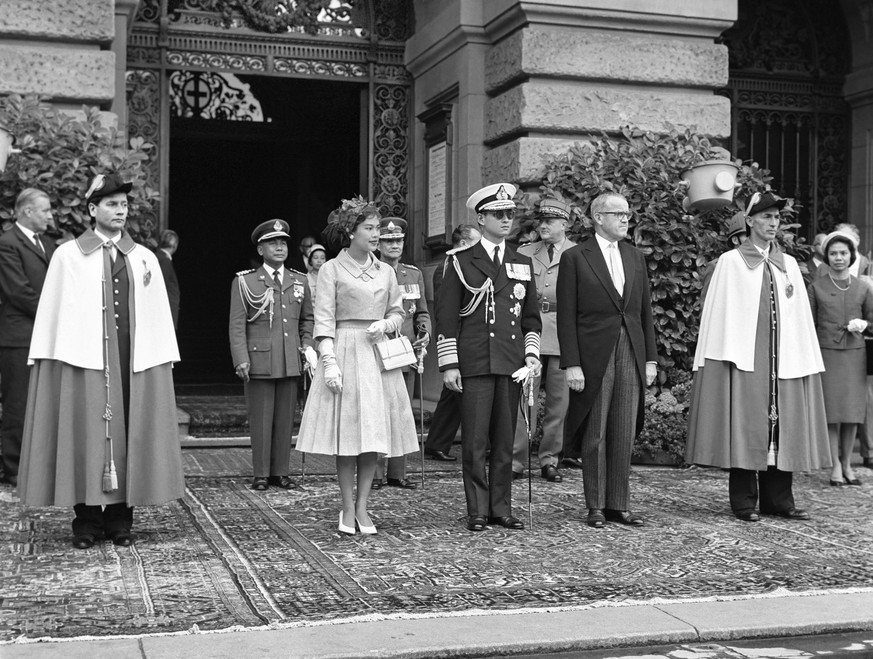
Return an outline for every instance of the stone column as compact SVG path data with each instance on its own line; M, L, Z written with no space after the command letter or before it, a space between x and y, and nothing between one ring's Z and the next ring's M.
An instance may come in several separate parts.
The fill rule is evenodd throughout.
M35 2L31 0L3 0L0 4L0 93L38 94L47 96L56 105L78 110L82 103L96 104L108 109L115 97L115 54L107 49L115 37L114 0L55 0L51 2ZM122 86L121 95L123 101L124 91Z
M110 110L118 117L118 129L121 134L126 134L127 128L127 117L126 84L128 35L134 20L139 0L115 0L115 13L114 17L115 37L112 43L112 51L115 56L115 87L116 93L111 104Z
M842 4L852 41L852 71L847 75L844 90L846 100L851 109L851 147L848 207L848 221L857 225L862 232L862 247L866 249L873 247L873 162L873 3L868 0L843 0Z
M713 41L736 20L736 1L702 0L698 2L630 0L618 3L612 0L556 1L545 3L512 2L505 0L486 4L485 31L493 45L486 56L485 79L487 96L483 177L486 181L511 180L528 186L539 182L542 154L566 149L572 143L603 132L615 133L628 123L657 133L689 127L710 137L727 137L730 133L730 101L713 93L727 84L729 72L727 48Z

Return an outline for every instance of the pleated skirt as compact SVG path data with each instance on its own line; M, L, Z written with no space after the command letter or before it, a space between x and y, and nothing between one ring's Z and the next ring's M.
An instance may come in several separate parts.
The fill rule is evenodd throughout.
M302 419L296 449L301 452L331 455L353 456L368 452L373 452L390 457L398 457L418 450L416 430L409 397L401 370L382 371L371 342L364 333L371 320L360 323L347 322L337 327L334 351L342 376L342 392L335 394L328 389L324 379L323 366L320 360L313 380Z

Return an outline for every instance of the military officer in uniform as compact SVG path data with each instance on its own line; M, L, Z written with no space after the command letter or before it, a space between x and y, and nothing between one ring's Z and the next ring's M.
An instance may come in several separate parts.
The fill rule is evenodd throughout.
M505 240L511 229L516 206L512 199L517 188L504 182L484 187L472 195L465 205L476 214L483 235L480 242L451 256L444 276L437 312L438 362L446 387L461 393L463 478L467 505L467 530L483 531L489 522L510 529L521 529L525 526L511 512L512 449L517 417L521 381L527 373L539 375L539 350L541 323L531 259L517 253ZM486 476L486 455L490 448L488 471Z
M398 283L402 292L405 318L400 332L408 338L419 356L429 343L431 334L431 321L426 302L423 276L420 270L414 266L399 262L403 252L407 221L398 217L385 217L380 220L380 237L379 248L381 261L391 266L395 271ZM415 489L416 484L406 477L406 455L387 459L387 485L407 489ZM411 405L417 369L413 367L404 367L404 376ZM385 459L381 458L377 463L376 475L371 489L380 489L385 475Z
M557 199L546 198L541 201L537 217L538 221L537 230L541 241L519 247L518 254L531 257L542 323L540 350L542 366L544 373L533 381L534 395L534 405L531 411L531 433L535 433L539 402L538 390L543 379L545 383L546 396L542 438L539 445L538 458L542 477L550 482L562 482L562 477L557 467L563 444L564 425L569 399L569 393L564 372L560 369L560 353L557 335L557 314L556 289L559 265L562 253L576 244L565 236L570 220L571 205ZM524 423L517 423L513 457L513 478L523 476L524 466L527 461L528 443L527 430Z
M244 381L250 427L254 478L252 486L253 490L267 490L270 484L287 490L294 486L289 474L291 440L299 379L302 373L302 362L314 369L317 359L312 343L313 307L306 275L283 266L288 256L289 226L284 220L274 219L258 225L251 236L263 261L262 267L237 273L231 289L229 336L232 356L237 376Z

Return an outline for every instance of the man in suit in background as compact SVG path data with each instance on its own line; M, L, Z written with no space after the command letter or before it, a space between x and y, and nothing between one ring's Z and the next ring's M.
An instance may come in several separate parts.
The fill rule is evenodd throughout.
M439 401L432 415L425 447L425 455L432 460L453 462L458 459L450 454L451 448L460 426L460 395L443 385ZM433 291L434 309L438 308L438 298L449 257L457 251L470 247L481 239L481 234L477 228L470 224L461 224L452 232L452 249L447 252L445 262L434 270L432 281Z
M173 263L173 257L178 249L179 241L178 233L168 229L161 232L159 246L156 254L166 286L174 328L178 332L178 323L180 303L180 289Z
M505 241L512 227L516 205L512 199L517 189L508 183L497 183L481 189L467 199L467 208L476 213L483 236L478 243L451 256L444 276L437 313L438 338L437 343L438 361L445 386L461 395L462 463L467 512L467 530L481 532L491 523L515 530L524 529L523 522L511 514L512 448L519 402L521 369L526 368L534 377L539 374L539 339L541 325L530 258L518 255Z
M3 409L0 425L0 447L3 459L3 482L17 485L17 478L30 370L27 361L34 320L49 261L55 249L54 241L41 235L52 222L51 204L47 194L35 188L27 188L18 195L15 206L16 223L0 237L0 349L0 391Z
M538 414L540 384L544 378L546 396L542 438L539 445L538 458L542 476L548 482L562 482L562 477L557 467L564 441L564 426L569 398L566 377L560 366L560 355L556 323L556 285L561 255L576 244L565 236L570 220L571 205L557 199L543 198L540 203L537 215L538 222L537 229L540 241L521 246L517 252L532 259L534 275L543 328L540 349L543 374L532 381L534 392L534 404L530 414L531 434L535 433ZM524 423L518 423L516 429L513 459L513 478L520 478L523 474L528 452L528 434Z
M645 387L653 383L657 374L657 356L646 264L642 253L625 242L630 215L628 201L621 194L606 192L594 199L589 207L596 234L563 255L558 280L558 302L557 323L561 360L571 392L565 431L565 443L581 434L584 492L588 510L587 525L600 529L607 520L635 526L644 524L642 518L629 510L629 474L633 442L643 425L643 404Z

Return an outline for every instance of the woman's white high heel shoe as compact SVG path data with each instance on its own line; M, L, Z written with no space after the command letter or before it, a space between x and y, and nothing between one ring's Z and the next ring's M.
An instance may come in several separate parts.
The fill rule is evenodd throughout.
M355 528L352 526L347 526L343 524L343 514L341 510L339 514L339 519L338 528L339 532L349 535L355 535ZM375 533L375 527L373 531Z
M362 524L356 516L355 520L362 534L367 535L372 535L377 534L377 529L375 525L366 526Z

